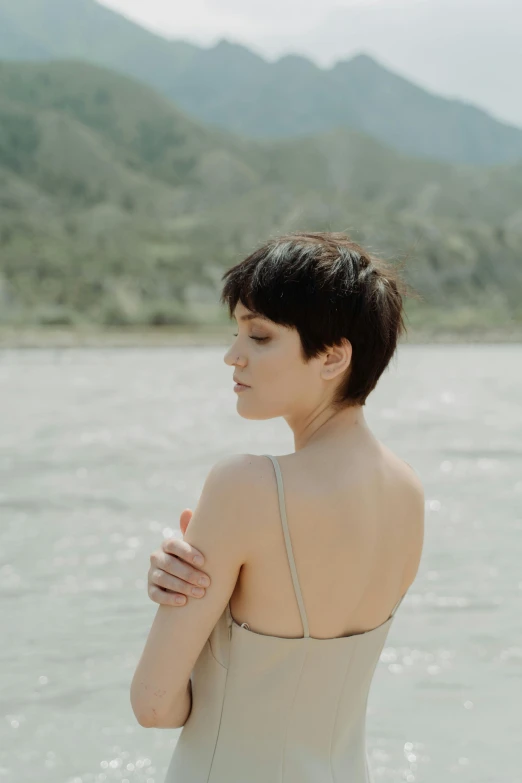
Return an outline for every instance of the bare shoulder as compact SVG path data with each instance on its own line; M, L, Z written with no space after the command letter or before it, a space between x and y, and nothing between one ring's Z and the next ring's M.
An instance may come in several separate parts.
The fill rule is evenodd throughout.
M422 481L414 467L381 442L380 444L387 468L388 475L392 481L398 504L401 511L401 524L403 524L404 538L408 553L408 563L406 576L408 585L414 581L419 567L423 549L425 528L425 493Z
M243 453L230 455L219 460L210 471L207 481L212 491L214 509L220 509L221 525L240 541L244 551L251 557L258 551L266 526L267 509L273 501L275 483L273 466L268 458L261 455Z
M193 539L192 544L198 547L198 542L204 542L210 551L216 550L219 542L225 541L228 547L234 549L240 557L252 551L252 539L255 526L251 508L256 509L263 505L255 491L256 484L259 484L259 475L263 469L263 458L255 455L243 454L236 454L219 459L211 468L207 476L196 508L187 529Z
M206 479L203 491L204 495L212 499L215 505L219 504L230 515L252 518L252 510L265 500L267 491L269 471L273 470L269 460L262 456L249 454L234 454L222 458L213 465Z
M424 507L425 498L424 487L420 477L413 467L408 463L402 460L405 469L404 471L405 481L411 492L412 498L422 505Z
M420 477L412 465L407 462L398 455L387 446L381 442L380 444L381 452L385 455L388 466L393 469L393 473L400 485L412 499L418 503L424 504L424 488Z
M216 462L211 469L207 477L207 482L225 487L227 489L234 488L237 492L242 492L253 484L259 483L259 479L266 475L268 460L262 456L249 454L234 454L225 457Z
M407 581L409 586L414 580L418 572L423 550L425 527L425 496L424 487L419 475L409 463L402 460L401 474L403 478L402 487L406 516L408 520L408 532L409 554Z

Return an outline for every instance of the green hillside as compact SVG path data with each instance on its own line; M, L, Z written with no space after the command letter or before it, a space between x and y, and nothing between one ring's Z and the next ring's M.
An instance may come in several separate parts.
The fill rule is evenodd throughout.
M409 303L411 324L439 324L455 329L522 324L522 164L484 169L408 158L355 131L339 130L295 140L254 142L200 125L150 88L109 70L74 62L0 64L0 322L7 324L165 324L206 322L225 318L216 301L221 273L270 235L292 230L346 230L357 240L391 259L407 259L407 278L426 300Z
M203 123L257 139L293 138L343 128L357 130L404 154L452 163L495 165L522 161L522 130L498 121L484 111L462 101L443 98L424 90L390 71L366 54L339 62L329 69L322 69L304 57L289 54L272 64L243 46L223 40L210 48L204 48L182 41L169 41L144 29L93 0L0 0L0 59L19 60L80 59L117 70L152 86Z

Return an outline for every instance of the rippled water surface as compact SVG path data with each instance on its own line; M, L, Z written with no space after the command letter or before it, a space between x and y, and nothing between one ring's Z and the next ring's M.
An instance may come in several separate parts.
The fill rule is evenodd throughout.
M236 452L284 454L293 451L293 439L283 420L247 421L237 415L230 368L225 366L221 346L161 349L4 350L0 352L1 427L0 432L0 599L1 610L0 680L0 783L76 783L106 781L162 783L179 730L144 729L137 724L129 703L129 685L157 607L146 596L147 559L169 529L176 530L181 509L195 506L206 474L217 458ZM421 783L522 783L522 345L405 345L367 403L367 419L377 436L417 469L426 490L426 531L424 555L417 578L394 621L373 681L368 710L368 745L373 781Z

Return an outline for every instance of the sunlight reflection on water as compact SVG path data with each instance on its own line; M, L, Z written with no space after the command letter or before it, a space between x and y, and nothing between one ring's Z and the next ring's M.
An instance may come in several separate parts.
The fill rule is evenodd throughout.
M0 779L6 783L162 782L179 731L145 730L135 722L127 690L156 608L145 595L149 556L165 535L178 534L178 514L186 507L194 508L206 474L216 459L233 452L278 453L292 452L292 439L283 420L251 422L237 417L230 368L224 366L220 347L175 349L18 351L0 351L0 386L5 420L0 435L1 492L0 497L0 599L2 605ZM522 582L520 576L522 513L522 417L520 411L522 346L412 346L404 345L367 404L367 418L376 435L417 469L427 492L425 550L419 574L397 615L376 671L368 706L368 755L374 781L424 783L455 779L467 783L522 783L519 759L522 688Z

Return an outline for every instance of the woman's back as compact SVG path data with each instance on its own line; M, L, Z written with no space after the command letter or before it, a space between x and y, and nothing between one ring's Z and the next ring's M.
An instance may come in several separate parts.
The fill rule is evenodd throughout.
M327 474L324 464L315 463L316 471L294 460L292 466L297 503L309 503L312 511L303 506L297 524L290 530L284 480L279 459L269 455L254 458L260 468L244 509L249 522L258 523L252 561L243 568L238 583L239 593L250 609L249 619L241 622L230 601L199 656L192 674L192 710L179 738L167 774L166 783L245 783L321 783L348 780L352 783L370 783L366 749L366 706L373 674L402 594L381 620L366 630L347 629L342 620L351 597L343 593L353 585L364 599L372 592L383 605L388 597L381 589L405 588L421 554L410 542L419 539L421 525L418 487L409 467L403 478L394 455L383 450L370 480L363 487L356 507L366 509L365 521L348 533L338 505L346 495L339 482L344 476L338 462ZM265 462L276 476L279 541L283 554L282 564L277 551L277 533L268 521L272 510L266 502ZM307 603L316 591L333 609L328 612L328 622L337 622L334 632L323 638L315 630L321 615L313 616ZM326 529L320 537L328 541L318 559L308 538L314 538L314 513L330 514ZM396 516L402 504L403 512L398 535L378 520L387 502ZM294 635L286 626L278 633L282 616L293 622L287 602L297 611L300 628ZM356 571L365 587L346 579L346 570ZM289 572L289 599L283 598L287 588L278 569ZM319 562L324 556L333 562L330 579L324 573L329 564ZM354 486L349 498L352 512L357 490ZM405 558L400 542L411 551ZM357 545L362 546L362 557L355 555ZM275 591L282 591L278 607ZM266 616L268 628L259 627ZM360 467L368 457L361 453ZM290 457L280 459L287 466ZM316 570L315 582L309 575Z
M277 458L281 470L288 525L311 636L323 639L358 633L378 626L388 618L392 608L414 580L421 557L424 526L424 498L422 484L412 468L372 436L368 428L339 441L314 446ZM285 548L274 468L266 457L252 457L258 461L257 481L246 493L245 522L252 526L252 557L242 569L230 605L234 619L260 633L288 637L301 637L303 630Z

